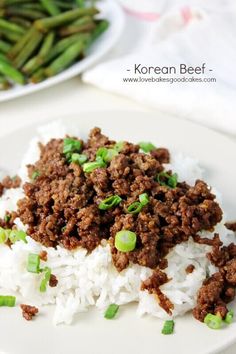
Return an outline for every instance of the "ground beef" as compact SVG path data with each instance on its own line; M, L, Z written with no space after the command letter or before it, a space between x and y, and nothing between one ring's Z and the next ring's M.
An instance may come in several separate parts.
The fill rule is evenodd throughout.
M6 176L0 183L0 198L3 195L4 189L19 188L21 184L21 180L19 176L16 176L11 178L10 176Z
M132 168L140 170L148 176L152 176L156 175L163 170L163 167L159 161L152 156L144 153L135 153L137 154L132 154L130 155L132 162Z
M209 313L217 314L218 306L223 306L222 313L224 318L227 311L226 306L222 304L221 295L223 291L224 285L224 280L222 275L218 272L216 273L205 281L204 282L198 293L197 302L197 306L193 309L193 314L195 318L201 321L204 321L205 316Z
M63 152L63 139L52 139L47 145L40 144L40 159L33 165L28 165L28 170L31 181L23 185L26 197L18 202L18 213L22 222L28 225L28 232L32 238L48 247L55 247L59 244L68 249L73 249L79 246L83 247L90 251L99 245L102 239L109 239L111 246L113 261L118 270L122 271L132 262L155 269L158 265L163 269L166 265L164 260L170 249L202 230L211 230L222 219L222 212L207 184L202 181L197 181L193 187L185 183L178 183L176 188L160 185L156 178L158 173L164 170L163 163L169 162L170 157L167 149L157 148L149 154L139 152L139 146L128 142L123 142L117 155L113 157L106 167L96 169L89 173L84 173L82 167L75 163L71 163ZM88 142L77 139L82 145L81 153L86 155L90 161L95 161L97 149L101 147L112 148L116 142L103 135L99 128L95 128L90 132ZM115 236L117 232L124 229L134 231L137 235L137 242L136 247L132 252L124 253L118 251L114 246ZM150 202L137 214L132 215L127 212L128 205L138 201L141 193L148 193ZM105 211L99 210L98 206L101 201L112 195L118 195L122 198L122 202L114 208Z
M0 198L2 196L4 191L4 187L2 183L0 183Z
M236 291L234 287L227 285L226 284L224 291L223 295L222 293L222 298L223 300L226 304L234 300L236 293Z
M166 274L157 268L150 277L142 283L141 288L141 290L147 290L150 294L154 294L155 295L160 306L161 307L170 315L172 314L172 310L174 309L174 305L171 302L167 297L168 296L164 295L160 289L160 286L168 282L169 280Z
M208 278L204 282L198 293L197 300L197 304L193 311L194 317L203 322L205 317L208 313L218 314L224 319L228 311L226 304L234 299L235 295L236 279L236 245L231 243L229 246L222 246L218 234L214 235L212 251L207 256L215 266L219 267L219 271Z
M195 268L196 267L192 264L189 264L186 268L185 270L187 274L189 274L193 273L193 272Z
M127 156L122 153L118 154L120 155L115 156L112 160L108 169L108 171L111 180L115 180L129 175L130 172L129 159Z
M132 153L138 153L139 151L139 145L133 144L129 142L123 142L122 146L121 151L124 155L128 155L128 156Z
M115 180L112 185L112 187L114 190L115 194L116 194L122 197L127 196L129 195L130 191L130 185L128 181L124 178L120 178L120 179Z
M46 263L47 259L47 252L43 250L43 252L42 250L39 254L40 260L45 261Z
M94 170L93 170L90 175L90 178L93 185L94 190L96 191L98 195L101 193L103 197L104 193L104 192L108 191L109 187L109 177L106 169L102 168L98 168Z
M228 261L224 267L223 270L225 278L228 284L234 286L235 288L236 284L236 259L231 259L233 260Z
M22 310L22 314L24 318L28 321L32 320L33 318L39 311L37 307L32 306L24 304L21 304L20 306Z
M58 281L55 275L51 274L49 282L49 286L52 287L56 287L58 283Z
M14 220L15 222L15 220L18 216L19 215L15 212L6 212L6 213L3 219L1 217L0 220L0 227L4 228L5 229L10 229L15 228Z
M193 235L193 238L196 243L203 244L211 246L213 246L216 251L218 251L220 247L223 244L220 239L219 234L215 233L213 238L212 239L208 238L204 238L198 235Z
M151 156L152 156L162 164L165 163L169 163L170 161L170 155L169 151L165 148L157 148L159 149L155 149L151 151Z
M15 188L19 188L21 184L21 180L19 176L15 176L11 178L10 176L6 176L2 181L1 183L3 187L3 188L8 189Z
M170 162L170 154L166 148L157 148L147 154L140 151L139 146L128 142L117 143L101 133L100 128L93 128L87 141L75 138L81 145L80 153L86 155L88 162L94 162L99 148L116 148L117 153L106 166L95 169L90 173L84 173L83 166L72 162L69 155L63 153L64 139L53 139L45 145L40 144L40 159L33 165L28 165L28 173L30 180L22 186L26 197L19 201L17 213L10 213L6 220L0 220L0 227L12 228L15 217L19 217L23 224L28 225L28 234L35 240L47 247L65 246L69 251L81 246L91 252L106 238L111 246L112 259L117 270L122 272L131 262L154 269L152 276L142 283L142 289L156 296L160 305L170 315L174 306L161 290L161 286L169 280L162 269L168 266L166 256L174 246L191 238L196 242L212 246L212 250L207 256L214 265L220 270L204 281L197 298L197 304L193 312L194 316L202 322L207 313L219 313L224 318L227 311L226 303L234 299L236 283L236 245L223 246L217 233L212 240L198 236L200 231L212 231L222 218L222 211L208 185L203 180L198 180L191 186L184 182L180 182L173 188L157 178L159 173L164 171L164 164ZM118 251L115 246L115 235L122 230L129 230L136 233L137 239L135 250L126 253ZM148 194L149 202L136 214L128 213L130 204L139 202L139 196L144 193ZM104 199L118 194L122 199L119 204L108 210L100 210L99 205ZM17 188L21 183L20 179L7 177L0 184L0 196L5 188ZM39 311L33 307L22 305L24 318L29 319ZM57 286L57 280L55 275L51 275L50 286ZM226 223L227 227L235 231L235 223ZM190 264L185 270L190 274L195 268ZM39 257L45 261L48 255L42 252ZM176 171L167 171L170 177Z
M231 230L232 231L236 232L236 222L227 222L225 225L227 229Z
M158 263L158 265L159 269L163 270L167 268L168 266L168 260L166 258L162 258Z

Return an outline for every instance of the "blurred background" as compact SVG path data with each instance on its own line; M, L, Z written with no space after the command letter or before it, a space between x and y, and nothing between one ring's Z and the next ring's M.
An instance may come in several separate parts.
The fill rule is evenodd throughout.
M232 137L236 135L235 111L236 69L235 63L236 55L235 37L236 33L236 5L235 0L106 0L97 2L109 6L117 4L120 8L119 13L119 29L112 35L117 37L110 50L92 65L84 69L82 74L57 84L42 91L8 101L0 103L0 117L2 125L2 133L16 128L31 122L36 123L49 117L90 110L128 110L153 111L195 121L224 133ZM173 66L177 68L182 63L192 67L201 66L205 63L206 69L204 73L196 75L185 75L188 81L191 77L202 77L202 82L177 81L172 83L168 82L124 82L124 79L138 77L133 71L134 65L166 67ZM159 75L177 80L181 76L175 75ZM153 73L149 75L138 75L142 78L153 77Z

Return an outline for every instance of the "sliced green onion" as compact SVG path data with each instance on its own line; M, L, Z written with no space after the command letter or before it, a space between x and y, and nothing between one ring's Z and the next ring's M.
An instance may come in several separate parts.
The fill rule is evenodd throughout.
M14 243L18 241L22 241L26 243L27 243L26 237L27 235L24 231L20 230L12 230L0 228L0 243L5 243L8 239L12 242L10 243Z
M35 273L39 273L40 271L40 259L39 255L31 253L28 255L27 270L28 272Z
M149 202L149 197L147 193L142 193L144 194L139 195L139 200L142 206L146 206Z
M176 173L172 175L169 175L169 174L165 172L162 172L157 175L157 182L162 186L166 186L174 189L175 188L176 188L178 181L178 175ZM166 181L164 180L163 179L163 178L167 180Z
M174 330L174 321L172 320L167 320L167 322L166 320L162 329L162 334L167 335L172 334Z
M81 148L81 142L75 139L69 138L65 138L63 142L63 153L65 154L77 152L80 152Z
M27 235L24 231L20 230L12 230L9 235L9 238L12 243L14 243L18 241L24 241L22 242L27 243L26 237Z
M99 148L96 154L96 157L100 157L102 158L104 162L110 162L113 158L114 156L118 155L118 151L114 149L108 149L104 147L100 147L102 148Z
M123 141L119 141L121 142L117 142L114 146L113 149L117 151L117 152L121 152L124 146L124 142Z
M0 228L0 244L2 244L6 242L6 234L4 229L2 228Z
M175 173L169 178L168 183L169 187L174 188L172 189L176 188L178 181L178 175Z
M99 205L99 209L102 210L107 210L116 206L122 201L122 198L120 196L116 195L112 196L111 196L103 200Z
M4 295L0 295L0 306L13 307L15 306L16 301L16 297L14 296Z
M89 173L93 171L94 169L106 167L106 164L101 157L97 157L96 161L92 162L88 162L83 165L83 170L85 173Z
M155 145L154 145L150 142L141 142L137 145L139 145L140 149L144 151L146 153L148 153L156 149Z
M88 159L86 155L77 153L73 153L71 156L71 162L74 163L75 163L79 165L83 165L87 160Z
M0 244L4 244L8 239L10 231L11 230L6 230L0 227Z
M146 206L149 202L149 198L147 193L144 193L139 196L139 202L137 201L133 203L127 208L127 212L131 214L136 214L140 212L144 206Z
M156 179L158 183L162 186L168 186L168 180L170 177L170 175L165 172L161 172L157 175ZM167 179L167 182L166 182L163 180L164 178Z
M117 232L115 236L115 246L118 251L123 252L129 252L134 250L136 245L137 237L135 233L131 231L127 230L123 230L118 232Z
M40 172L36 170L36 171L33 172L32 176L32 180L36 180L40 175Z
M210 313L206 315L204 319L204 322L209 328L214 329L220 329L222 326L223 322L221 317L216 315L210 314Z
M11 219L11 215L5 215L4 220L7 224Z
M109 305L109 306L105 312L104 317L107 319L113 319L116 315L119 309L119 305L115 304L113 304Z
M49 267L45 267L42 271L44 271L45 272L44 277L41 282L40 285L40 292L46 292L48 282L49 282L51 275L51 269Z
M100 147L97 151L96 153L96 157L101 157L104 161L104 157L107 153L107 151L108 149L104 147Z
M114 149L108 149L107 153L104 157L104 161L106 162L110 162L113 158L114 157L118 155L118 151Z
M141 203L136 201L137 202L132 203L127 209L127 212L131 214L135 214L139 213L142 209L143 207Z
M233 322L234 313L231 309L226 315L225 319L224 320L225 323L230 324Z

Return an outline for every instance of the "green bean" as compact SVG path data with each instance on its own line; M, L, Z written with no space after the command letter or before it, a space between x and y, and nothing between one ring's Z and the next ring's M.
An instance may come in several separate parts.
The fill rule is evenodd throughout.
M12 65L1 59L0 60L0 73L2 74L14 82L22 85L26 82L25 81L24 76L22 75L20 71L16 70Z
M5 41L1 40L0 41L0 52L4 53L8 53L9 51L12 46L11 44Z
M75 25L83 23L92 22L94 23L93 18L92 16L84 16L82 17L77 19L69 24L69 26L71 25Z
M3 37L11 42L15 43L16 42L21 38L21 35L17 33L12 32L6 29L0 29L0 33Z
M59 73L65 69L73 63L75 59L79 57L79 56L82 52L84 48L85 44L84 40L81 40L73 44L63 53L54 61L52 62L50 66L45 69L45 73L47 77L50 77L55 75Z
M22 68L22 72L27 75L31 75L42 65L43 61L44 60L40 61L42 59L38 56L35 56L28 61L26 63Z
M42 40L43 36L41 32L36 31L30 38L28 42L27 42L25 46L18 55L19 56L16 56L13 63L18 69L22 67L24 64L30 57L35 50L39 45Z
M26 4L22 4L21 7L22 8L28 9L35 10L39 11L44 12L45 9L44 8L40 3L24 3Z
M27 82L38 83L59 73L70 66L77 61L83 58L85 50L106 30L109 24L106 20L97 20L95 16L100 12L94 6L95 1L83 0L0 0L0 90L7 89L12 82L20 84Z
M95 8L85 8L83 9L76 9L69 11L63 13L53 17L41 19L36 21L35 23L35 27L39 30L43 32L46 32L51 29L75 20L79 18L87 15L91 15L91 16L96 14L100 12Z
M60 36L64 37L75 33L85 32L92 31L96 26L91 17L87 16L85 16L74 22L70 25L65 27L62 27L59 31Z
M9 59L7 58L5 54L1 53L0 54L0 60L4 61L5 62L10 63Z
M42 55L41 57L38 56L33 58L32 61L28 62L23 69L23 71L29 75L30 75L35 71L33 70L38 70L41 66L49 63L58 56L62 53L70 46L74 43L80 40L82 40L87 41L90 37L90 35L86 34L77 34L61 40L56 43L55 45L43 59Z
M107 30L109 26L109 22L106 20L101 20L97 25L97 26L93 32L92 35L92 41L94 41Z
M52 47L55 37L55 33L54 32L50 32L45 38L42 46L39 52L39 56L44 57L46 57Z
M51 0L40 0L41 4L42 4L44 9L50 14L48 15L54 16L59 15L61 12L57 5Z
M46 77L44 73L44 69L41 68L37 70L30 79L29 81L30 81L35 84L40 82L44 80Z
M60 9L65 10L69 10L74 8L75 6L76 5L72 3L68 3L64 1L59 1L55 0L54 2Z
M45 17L45 15L43 12L35 10L24 8L18 7L14 6L16 7L8 7L6 10L6 14L9 16L21 16L24 18L29 18L27 19L35 20L40 19Z
M12 59L16 57L25 46L26 44L29 40L37 31L33 26L32 28L28 30L24 36L15 44L9 52L8 55L8 57Z
M31 0L0 0L0 7L12 5L19 4L28 3L33 1Z
M20 35L25 34L25 29L18 25L10 22L6 20L2 19L0 19L0 29L2 29L10 31L10 32L20 34Z
M56 44L49 53L45 60L45 63L47 63L54 59L59 55L69 48L70 46L80 40L86 41L89 40L90 36L89 34L76 34L71 36L70 36L57 42Z
M85 1L83 0L76 0L76 4L81 8L85 7Z
M30 75L38 69L43 63L53 44L55 36L55 34L54 32L50 32L45 38L42 45L38 55L37 55L29 60L24 66L22 69L22 71L28 75Z
M4 76L0 76L0 90L6 90L10 88L11 86L9 82Z
M13 17L9 17L9 21L11 21L13 23L17 24L26 29L28 29L32 26L31 22L23 18L15 16L11 16Z

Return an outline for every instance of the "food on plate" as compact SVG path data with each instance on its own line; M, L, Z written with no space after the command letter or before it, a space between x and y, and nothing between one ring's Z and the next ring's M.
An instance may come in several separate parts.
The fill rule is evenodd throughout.
M134 143L109 139L98 127L91 130L88 137L78 137L74 130L71 134L61 123L54 123L41 130L40 137L33 140L16 176L12 178L7 177L1 182L0 215L0 292L17 293L24 301L36 306L56 303L54 323L71 323L75 314L86 310L93 305L102 310L106 319L115 319L120 306L129 302L138 301L138 315L149 314L166 320L161 333L170 335L174 330L173 318L192 309L194 317L212 328L217 329L232 322L233 312L227 305L235 298L236 278L236 252L235 235L230 223L226 225L218 194L202 178L202 170L194 160L148 142Z
M36 309L36 307L24 304L21 304L20 307L22 310L22 315L27 321L31 321L35 315L39 312L37 307Z
M80 0L60 1L39 0L35 1L23 0L0 0L0 90L5 90L10 88L14 84L23 85L29 83L37 83L56 75L80 60L85 56L88 49L99 36L106 31L109 25L107 20L98 16L99 10L89 1Z

